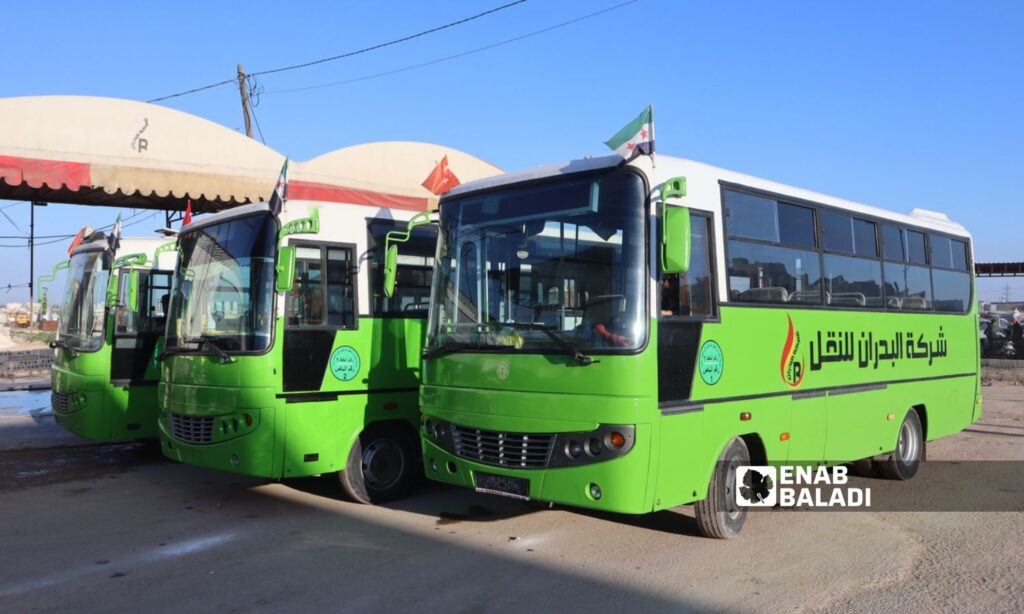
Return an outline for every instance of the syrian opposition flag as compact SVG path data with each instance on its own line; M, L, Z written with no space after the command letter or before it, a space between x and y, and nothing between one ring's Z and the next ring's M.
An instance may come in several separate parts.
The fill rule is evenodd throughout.
M437 164L421 185L432 193L439 196L457 186L461 183L457 176L450 170L446 154Z
M269 201L269 206L272 214L279 215L287 199L287 189L288 183L287 179L288 159L286 158L283 165L273 193Z
M182 223L183 227L192 223L192 214L191 203L190 199L187 199L187 204Z
M643 112L619 131L605 143L608 147L628 160L640 155L652 155L655 150L653 112L652 106L648 106Z
M107 248L107 252L113 257L119 245L121 232L122 223L120 213L118 216L113 226L107 239L108 243Z

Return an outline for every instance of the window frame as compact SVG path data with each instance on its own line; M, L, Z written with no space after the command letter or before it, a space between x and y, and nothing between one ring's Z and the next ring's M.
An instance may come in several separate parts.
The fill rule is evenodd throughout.
M173 295L174 269L142 268L144 267L122 267L117 270L117 291L118 303L112 308L108 307L108 312L116 317L117 311L120 307L122 271L126 273L125 279L127 283L131 271L138 271L140 282L138 289L140 299L143 291L151 288L149 280L153 274L168 274L168 294ZM113 338L117 339L136 338L151 336L164 336L166 333L165 329L167 314L164 313L164 326L148 332L118 332L116 322L113 328ZM144 275L146 279L146 284L141 283Z
M655 294L656 320L687 321L694 321L716 323L721 322L720 299L719 301L718 267L716 239L715 213L711 211L689 208L690 215L705 218L708 224L708 254L712 314L708 315L678 315L674 314L666 315L662 314L662 298L661 285L664 274L660 269L660 261L657 270L657 290ZM661 215L658 216L658 224L660 229L662 222Z
M380 319L409 319L428 320L428 314L418 315L406 315L400 312L390 312L376 313L373 298L373 287L374 277L372 273L371 264L368 257L367 271L368 313L360 317ZM402 230L406 228L407 222L388 218L378 218L366 217L367 245L366 253L371 255L378 245L376 238L371 229L372 225L387 226L397 230ZM439 236L439 225L436 221L426 225L434 231L434 252L431 257L436 260L437 237ZM428 294L428 308L430 303L432 289ZM430 268L432 278L433 272L433 264ZM383 272L380 280L383 285ZM383 271L383 261L380 266Z
M350 250L351 257L350 264L351 282L353 290L353 323L351 327L340 325L323 324L315 325L297 325L288 323L288 311L289 297L294 290L294 279L292 290L285 292L283 324L285 330L298 331L314 331L318 330L337 331L358 331L361 317L359 306L359 269L358 260L359 256L358 247L355 243L340 242L318 241L307 239L293 239L288 242L288 246L301 247L314 247L320 249L321 261L323 268L324 317L326 321L327 293L327 248L333 248L346 249Z
M722 208L723 260L728 278L729 253L728 244L733 239L745 242L784 248L795 247L787 244L730 235L727 225L725 191L733 191L815 209L815 231L816 247L805 250L819 253L819 266L823 280L825 273L824 257L826 253L876 261L882 265L883 307L832 306L825 303L824 288L819 303L762 303L731 301L728 296L729 280L725 279L726 298L719 304L729 306L796 309L817 309L847 311L873 311L877 312L958 315L967 315L972 311L975 301L973 245L973 237L952 234L920 226L817 202L719 179L719 203ZM825 250L820 225L820 211L835 212L874 223L877 255L873 258L865 256ZM932 306L927 309L904 310L888 308L888 297L885 292L885 262L899 263L906 266L924 267L928 269ZM932 268L968 274L970 281L970 294L965 311L939 311L934 308L934 282ZM967 269L933 267L930 261L930 234L962 242L966 247ZM882 240L882 227L887 224L900 230L903 247L903 260L893 260L885 257L885 249ZM925 237L925 248L926 264L917 264L910 261L907 231L921 232Z

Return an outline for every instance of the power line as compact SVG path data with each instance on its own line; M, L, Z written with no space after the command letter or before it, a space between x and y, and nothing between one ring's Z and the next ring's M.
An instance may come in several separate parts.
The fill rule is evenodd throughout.
M149 100L145 102L152 103L178 97L200 92L229 84L236 83L236 79L235 78L195 88L174 94Z
M279 73L308 67L355 56L372 51L406 42L473 21L488 15L525 3L528 0L515 0L508 3L468 17L410 35L388 41L357 50L298 64L249 73L247 77ZM237 82L237 77L218 82L177 93L149 100L147 102L152 103L187 95Z
M266 141L256 114L255 108L260 105L260 97L264 90L263 85L251 76L247 78L248 85L249 111L255 123L262 142L266 145Z
M629 0L619 4L538 30L508 39L452 55L387 71L345 80L295 88L265 91L264 94L291 93L343 85L383 77L456 59L516 42L580 22L624 7L640 0Z
M74 234L67 235L54 235L36 236L36 239L42 238L51 239L46 241L35 241L35 247L55 244L77 236ZM147 213L147 210L143 210L130 215L122 220L122 228L130 227L138 224L150 219L159 213L159 211L152 211L146 218L129 223L125 223ZM20 245L0 244L0 248L27 248L28 244ZM110 229L115 225L113 223L94 229L98 231ZM0 238L13 239L21 239L28 241L29 237L6 236Z

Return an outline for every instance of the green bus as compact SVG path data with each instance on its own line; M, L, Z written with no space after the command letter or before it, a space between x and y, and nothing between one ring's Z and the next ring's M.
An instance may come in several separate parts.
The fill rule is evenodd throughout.
M120 237L115 253L111 253L107 236L98 231L90 234L71 252L57 340L50 344L56 351L51 373L51 401L55 421L70 432L88 439L110 441L156 440L158 366L155 360L163 334L165 313L175 255L173 242L163 238Z
M981 417L979 361L969 233L942 214L916 209L904 215L677 158L659 155L625 162L618 156L582 160L473 182L452 190L441 199L438 243L421 385L422 447L427 477L484 492L635 515L692 503L702 533L719 539L737 535L747 517L733 493L737 466L782 463L836 464L871 458L883 475L907 480L916 472L927 441L954 434Z
M402 496L423 472L417 431L419 370L437 231L428 225L415 229L397 266L398 290L392 297L383 296L382 256L386 234L404 227L414 210L292 199L277 216L263 202L197 218L181 230L160 385L160 436L164 455L185 463L274 479L335 473L344 492L357 502L374 503Z

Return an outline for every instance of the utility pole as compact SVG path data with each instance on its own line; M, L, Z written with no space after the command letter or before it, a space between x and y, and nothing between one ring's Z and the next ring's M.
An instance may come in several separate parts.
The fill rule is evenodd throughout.
M29 327L32 327L35 322L34 317L34 214L36 202L30 202L30 234L29 239L30 261L29 280L28 284L29 290Z
M253 137L250 106L247 83L247 77L242 64L237 64L237 76L239 84L246 135L251 138Z
M1004 286L1003 293L1003 303L1009 303L1011 299L1011 287L1009 283Z
M28 240L30 252L30 259L29 280L28 284L29 290L29 317L30 327L36 324L35 317L35 294L34 257L34 212L36 207L45 207L48 203L36 201L30 202L30 235Z

